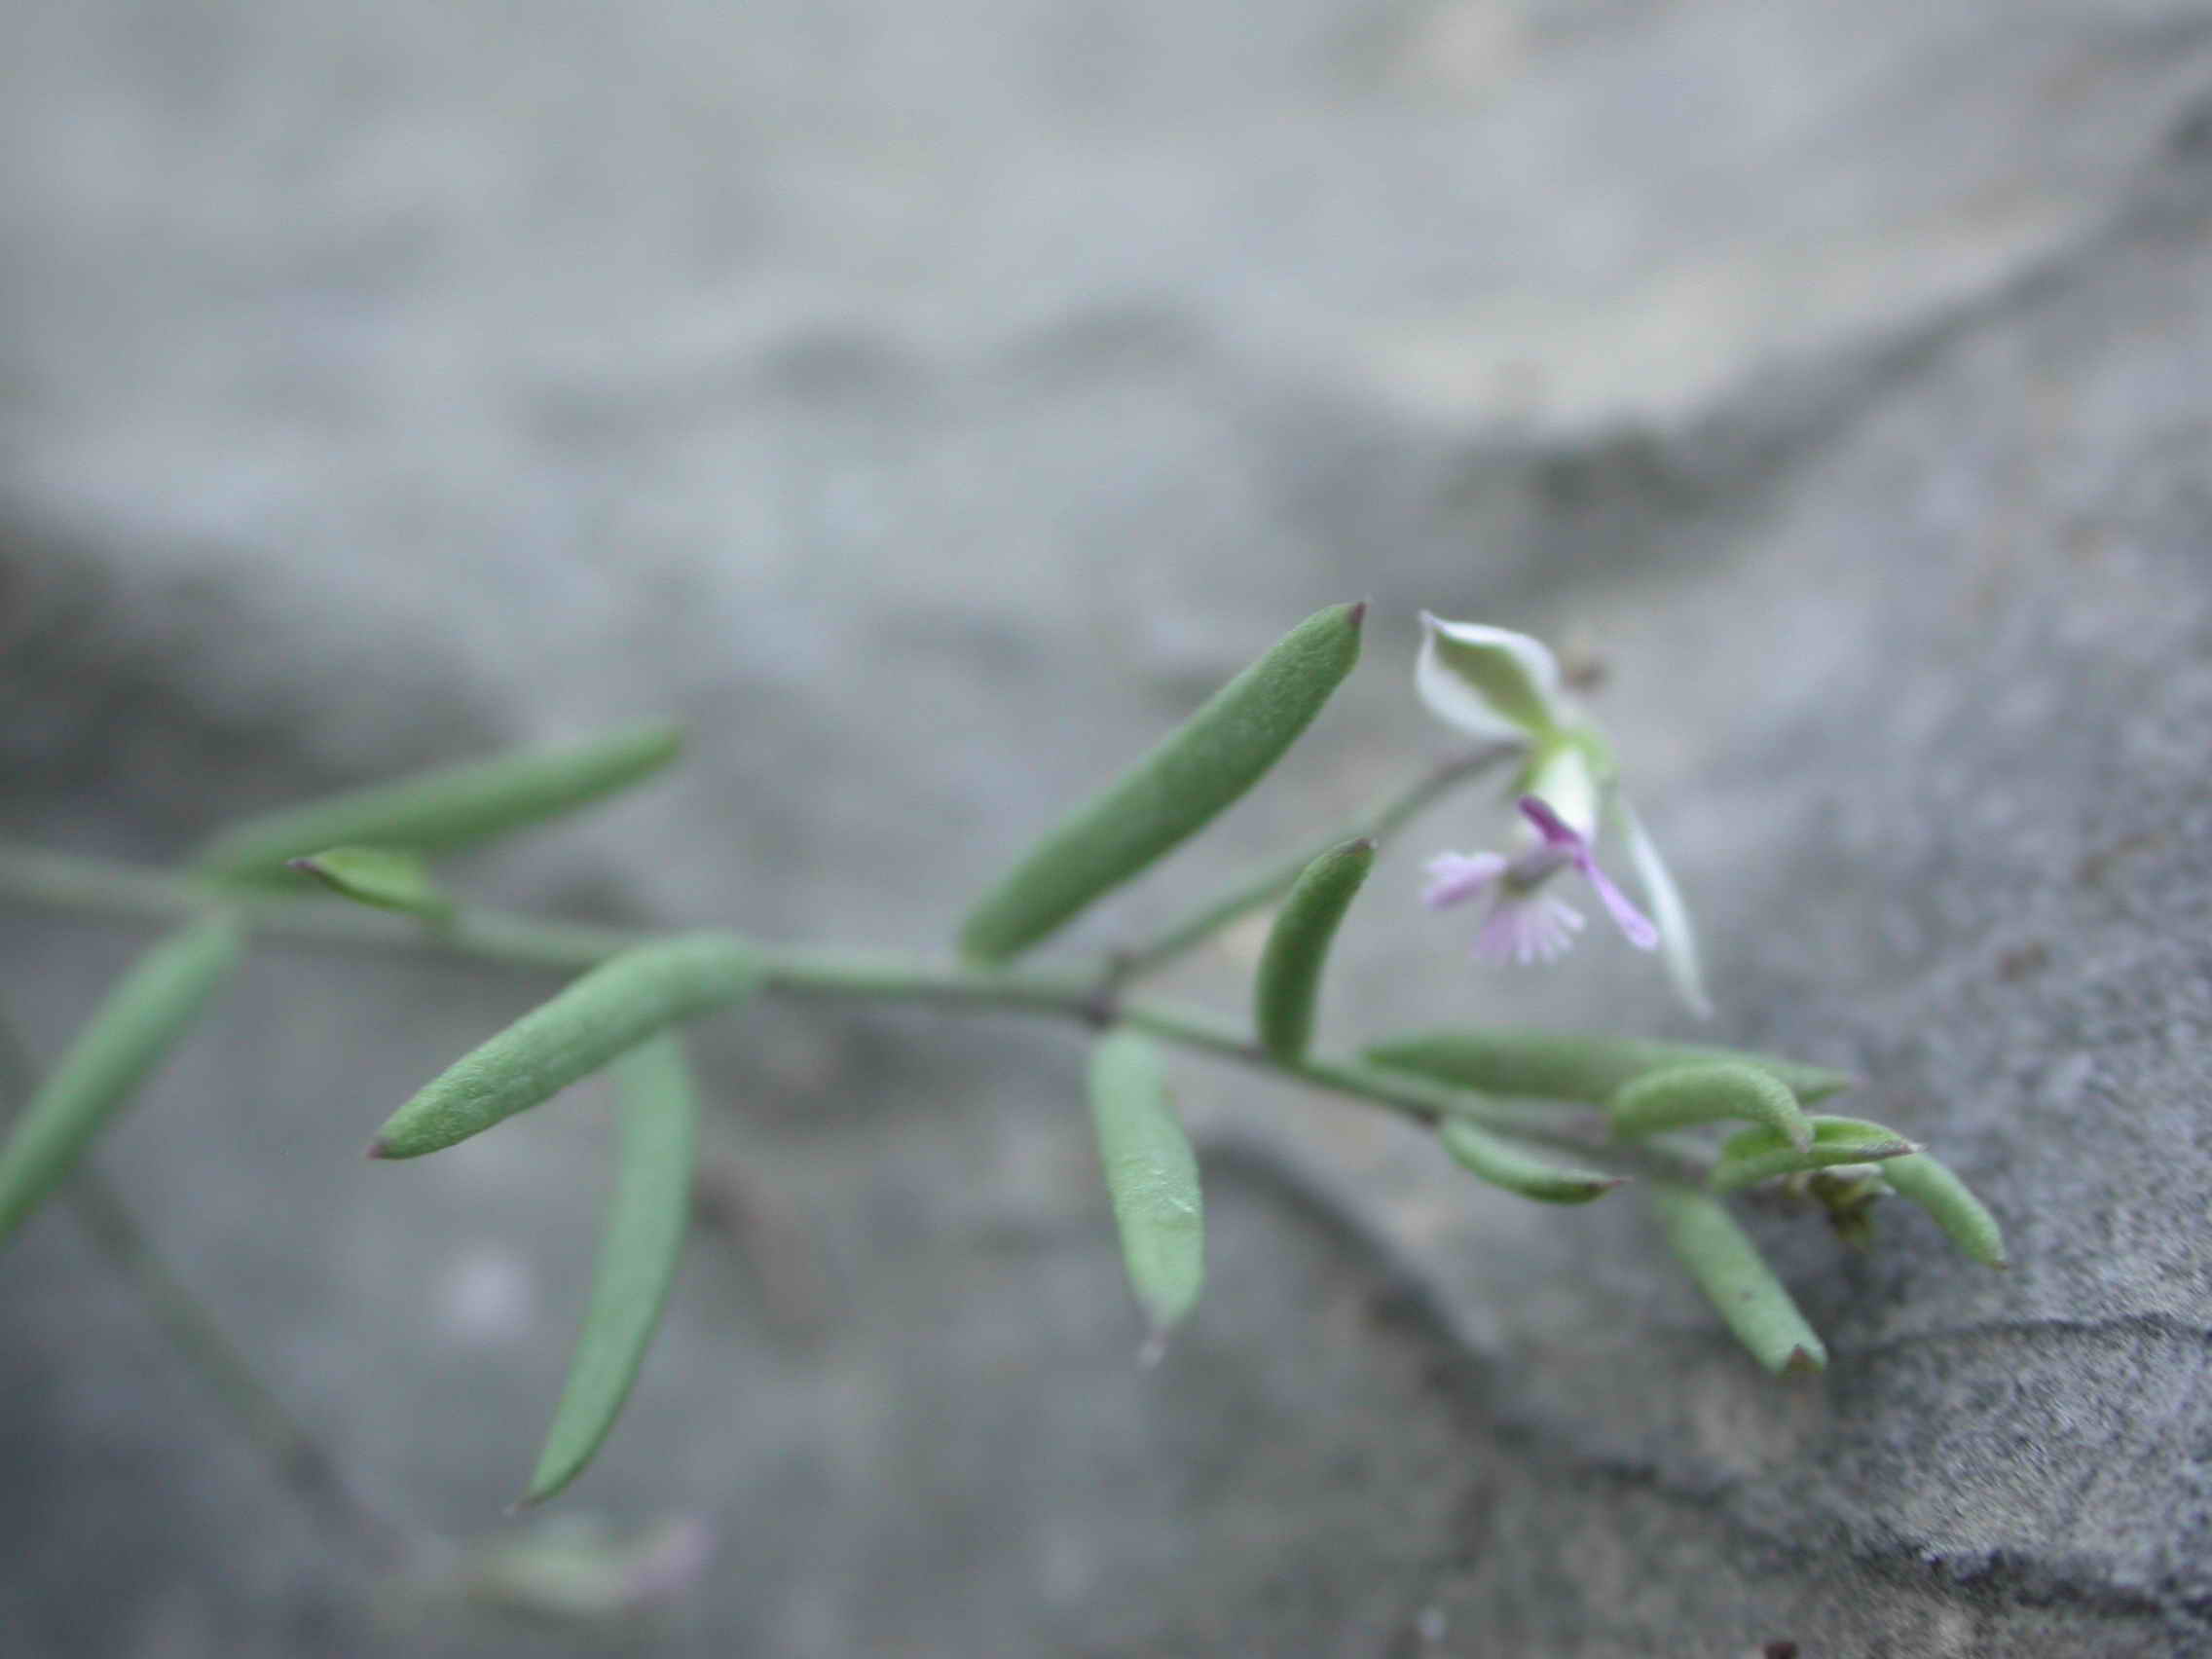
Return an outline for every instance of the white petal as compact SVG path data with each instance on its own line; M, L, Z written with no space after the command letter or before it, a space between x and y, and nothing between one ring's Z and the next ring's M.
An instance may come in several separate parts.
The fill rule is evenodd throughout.
M1547 646L1530 637L1481 624L1447 621L1422 611L1424 636L1417 666L1417 691L1431 712L1448 723L1481 738L1538 738L1556 731L1563 718L1558 665Z
M1683 901L1654 843L1627 800L1615 795L1615 808L1624 841L1660 936L1659 948L1671 981L1684 1004L1700 1018L1711 1018L1714 1009L1705 987L1694 931Z
M1556 742L1548 752L1539 752L1525 790L1542 800L1565 824L1591 844L1597 840L1600 798L1600 787L1584 748L1573 742Z

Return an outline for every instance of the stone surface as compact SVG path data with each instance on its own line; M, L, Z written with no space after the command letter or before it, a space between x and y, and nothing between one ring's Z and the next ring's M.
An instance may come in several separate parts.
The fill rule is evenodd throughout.
M11 1483L0 1623L25 1654L386 1652L1739 1653L2113 1655L2212 1651L2212 1284L2203 1108L2212 1080L2212 9L2197 5L1612 5L1587 0L1270 8L1075 4L556 8L28 7L0 75L10 179L0 197L0 735L8 838L167 858L229 813L435 759L664 710L697 733L682 777L461 874L473 894L537 907L923 947L1050 816L1312 607L1370 595L1369 664L1288 766L1216 833L1083 924L1092 944L1134 937L1250 856L1343 818L1439 746L1404 690L1418 606L1582 639L1608 667L1599 704L1706 926L1725 1037L1864 1074L1863 1107L1943 1151L2006 1218L2015 1271L1977 1274L1903 1215L1865 1259L1783 1217L1756 1223L1836 1355L1824 1380L1769 1383L1663 1262L1632 1195L1563 1215L1472 1190L1412 1130L1194 1065L1185 1102L1210 1152L1213 1286L1166 1366L1142 1375L1078 1103L1079 1037L1014 1022L812 1007L753 1010L701 1033L728 1226L704 1228L632 1412L573 1502L627 1521L703 1513L719 1538L706 1582L649 1629L549 1635L383 1586L318 1534L62 1215L42 1218L1 1264L0 1463ZM154 1234L375 1501L431 1534L483 1532L525 1474L580 1304L606 1145L594 1088L439 1160L381 1170L357 1153L391 1102L544 989L508 975L270 951L101 1155ZM1475 803L1389 852L1346 933L1328 1032L1488 1014L1683 1032L1644 961L1601 942L1541 981L1478 975L1411 902L1424 840L1479 841ZM129 955L126 934L12 916L0 985L42 1057ZM1231 1006L1256 942L1245 929L1176 977Z

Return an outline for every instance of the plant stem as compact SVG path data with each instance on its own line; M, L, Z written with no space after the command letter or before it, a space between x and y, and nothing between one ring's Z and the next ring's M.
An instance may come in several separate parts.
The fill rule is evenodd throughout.
M1515 743L1489 745L1431 769L1406 788L1382 802L1351 827L1289 860L1265 867L1188 914L1145 945L1117 957L1113 965L1114 982L1118 984L1158 971L1183 956L1239 918L1283 897L1314 858L1346 840L1362 836L1382 843L1430 804L1520 751Z
M1448 1118L1464 1118L1495 1133L1588 1159L1595 1159L1644 1176L1702 1185L1707 1170L1703 1163L1648 1142L1624 1143L1610 1140L1603 1114L1502 1102L1416 1076L1320 1055L1287 1062L1277 1058L1252 1038L1211 1016L1153 1004L1128 1004L1118 1010L1120 1022L1177 1045L1384 1108L1429 1125Z
M171 1270L136 1221L120 1193L89 1163L81 1165L62 1194L101 1257L130 1285L172 1346L201 1375L250 1440L270 1458L281 1482L335 1533L354 1544L379 1567L396 1567L409 1556L414 1536L358 1498L329 1455L260 1379L211 1311ZM15 1105L29 1099L35 1090L36 1070L13 1027L0 1021L0 1088Z
M1594 1159L1636 1173L1697 1182L1704 1170L1690 1161L1652 1145L1607 1143L1596 1117L1513 1105L1412 1076L1319 1055L1286 1063L1266 1052L1247 1033L1205 1012L1155 1002L1124 1002L1115 990L1130 972L1126 960L1108 970L978 970L891 953L760 946L769 989L799 995L911 1001L1075 1019L1098 1027L1124 1023L1172 1043L1432 1124L1445 1116L1465 1117L1499 1134ZM325 900L250 894L241 898L194 880L84 859L0 847L0 900L129 919L173 920L218 903L235 904L257 934L311 945L428 950L535 969L580 972L657 935L539 920L498 911L465 909L438 928ZM1437 772L1377 816L1402 821L1441 791L1497 757L1488 751Z

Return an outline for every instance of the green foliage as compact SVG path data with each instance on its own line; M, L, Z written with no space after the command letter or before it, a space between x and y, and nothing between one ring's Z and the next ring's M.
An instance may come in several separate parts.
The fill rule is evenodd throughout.
M1744 1346L1771 1373L1825 1370L1827 1351L1752 1241L1714 1197L1663 1180L1650 1185L1648 1198L1668 1244Z
M1812 1118L1812 1145L1799 1148L1774 1129L1762 1125L1742 1131L1725 1142L1709 1181L1712 1191L1724 1194L1782 1175L1901 1158L1920 1150L1888 1126L1848 1118L1818 1116Z
M1273 922L1255 979L1255 1022L1263 1045L1278 1058L1293 1061L1303 1057L1309 1044L1321 977L1338 926L1370 872L1377 851L1374 840L1358 837L1318 856L1298 878Z
M621 1145L615 1188L607 1213L591 1297L566 1386L523 1503L533 1506L558 1493L586 1466L610 1430L635 1382L673 1281L689 1221L698 1106L681 1039L665 1033L631 1051L612 1064L622 1096Z
M1370 1062L1497 1094L1605 1104L1625 1087L1650 1074L1697 1064L1725 1063L1748 1066L1778 1080L1805 1105L1851 1086L1847 1075L1785 1059L1718 1048L1518 1027L1452 1028L1393 1038L1364 1051Z
M1813 1129L1791 1090L1772 1073L1740 1061L1716 1061L1649 1072L1623 1085L1612 1097L1608 1111L1616 1133L1632 1137L1738 1118L1764 1125L1800 1151L1812 1146Z
M1093 1122L1105 1182L1112 1202L1129 1281L1157 1340L1187 1315L1198 1300L1204 1279L1202 1199L1196 1155L1167 1096L1159 1052L1150 1039L1124 1030L1102 1038L1092 1050L1089 1084Z
M1624 1184L1624 1178L1554 1165L1518 1149L1508 1141L1462 1118L1449 1117L1439 1122L1438 1134L1446 1149L1464 1167L1488 1183L1537 1201L1559 1204L1588 1203Z
M92 1139L133 1096L143 1082L188 1029L239 961L242 940L239 926L229 918L211 917L191 926L147 952L110 993L31 1099L0 1153L0 1240L6 1239L70 1171Z
M225 880L258 881L280 875L290 861L340 847L366 846L422 853L440 852L474 844L569 814L640 781L676 759L682 744L681 731L666 723L620 730L576 746L513 754L419 775L396 783L352 792L241 823L215 836L194 861L203 874Z
M970 914L960 936L970 966L757 944L720 933L647 938L461 908L432 883L422 857L550 820L645 777L677 754L673 727L638 728L572 749L507 756L356 793L240 825L214 839L189 875L172 879L55 855L0 856L0 891L64 904L192 919L122 979L31 1102L0 1155L0 1239L31 1212L182 1034L239 958L242 921L204 915L211 889L253 925L310 940L392 940L387 922L247 889L293 866L353 901L424 918L412 942L580 976L548 1001L456 1062L387 1119L371 1152L396 1160L450 1147L611 1065L623 1096L621 1147L592 1293L565 1388L524 1501L549 1499L589 1464L622 1409L659 1318L685 1236L699 1111L676 1025L761 991L922 1001L1062 1016L1098 1029L1088 1075L1093 1128L1129 1281L1158 1345L1196 1307L1205 1276L1198 1162L1169 1097L1154 1037L1390 1110L1432 1127L1451 1156L1484 1182L1541 1202L1596 1200L1628 1177L1552 1162L1552 1152L1636 1171L1669 1245L1748 1348L1771 1371L1822 1369L1825 1348L1718 1195L1781 1176L1853 1240L1866 1235L1865 1208L1886 1190L1921 1205L1974 1261L2006 1265L1999 1224L1950 1170L1888 1126L1803 1111L1853 1081L1824 1067L1720 1048L1514 1027L1416 1032L1371 1046L1364 1064L1310 1052L1316 1009L1335 934L1374 865L1376 842L1364 834L1240 885L1150 943L1065 975L1002 966L1198 830L1253 786L1310 722L1358 658L1363 606L1342 606L1311 616L1030 853ZM1512 725L1535 769L1567 767L1599 789L1613 768L1595 734L1557 729L1548 651L1519 635L1431 620L1430 689ZM1128 986L1221 927L1283 896L1254 980L1251 1034L1196 1011L1128 1000ZM673 1535L663 1556L598 1549L577 1605L620 1607L647 1596L670 1560L698 1561L697 1539ZM517 1604L557 1604L571 1586L558 1535L548 1535L485 1569ZM1641 857L1693 1004L1703 996L1678 897L1649 849ZM1380 835L1499 755L1456 760L1365 821ZM1710 1163L1656 1137L1725 1121L1747 1122ZM1601 1147L1552 1106L1512 1104L1496 1095L1602 1106L1614 1138ZM240 1361L225 1392L266 1419L274 1412ZM238 1350L203 1332L191 1345L218 1357Z
M372 1157L404 1160L444 1149L542 1102L664 1029L710 1008L741 1001L758 988L764 972L760 952L749 942L724 935L694 935L633 949L603 964L452 1065L388 1119L372 1148Z
M449 920L455 910L454 903L436 887L423 860L414 853L373 847L336 847L313 855L288 861L288 867L314 877L339 895L370 906L412 914L430 922Z
M1914 1153L1883 1162L1881 1176L1897 1194L1926 1209L1951 1240L1970 1258L1988 1267L2003 1269L2009 1265L1999 1222L1950 1168L1925 1153Z
M1131 878L1208 823L1256 784L1312 720L1358 659L1363 604L1333 608L1309 618L1226 686L1119 780L1061 823L972 908L960 932L961 953L976 964L1004 963L1046 937L1098 898Z

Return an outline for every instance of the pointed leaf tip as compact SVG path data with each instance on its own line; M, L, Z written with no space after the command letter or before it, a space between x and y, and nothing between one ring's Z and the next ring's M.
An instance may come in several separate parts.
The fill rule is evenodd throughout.
M562 1491L586 1467L611 1430L641 1370L673 1280L688 1229L699 1106L680 1039L663 1033L614 1062L622 1096L622 1127L614 1193L608 1206L590 1298L563 1394L521 1506L540 1504Z
M1717 1199L1694 1188L1659 1180L1646 1186L1645 1194L1669 1246L1738 1339L1770 1373L1778 1375L1805 1363L1819 1370L1825 1362L1825 1348L1756 1246Z
M1780 1132L1764 1124L1743 1131L1724 1142L1718 1160L1708 1181L1714 1193L1732 1192L1779 1176L1860 1163L1889 1162L1914 1155L1916 1145L1883 1124L1837 1117L1815 1116L1810 1119L1814 1144L1802 1150L1790 1144Z
M742 1001L759 987L763 973L759 952L740 938L704 934L669 939L622 952L574 980L560 993L460 1059L391 1115L379 1135L388 1157L411 1158L444 1149L545 1101L570 1085L599 1070L671 1025L713 1008Z
M285 868L310 876L339 896L368 906L415 915L429 922L449 920L457 906L437 886L422 859L416 854L380 847L339 846L285 861Z
M2009 1265L2000 1224L1950 1167L1924 1153L1916 1151L1882 1164L1883 1179L1900 1196L1927 1211L1958 1248L1977 1263L2000 1270Z
M1438 1124L1438 1134L1447 1150L1460 1165L1488 1183L1536 1201L1560 1204L1579 1204L1593 1201L1623 1185L1627 1178L1552 1164L1524 1152L1503 1138L1463 1118L1447 1117Z

